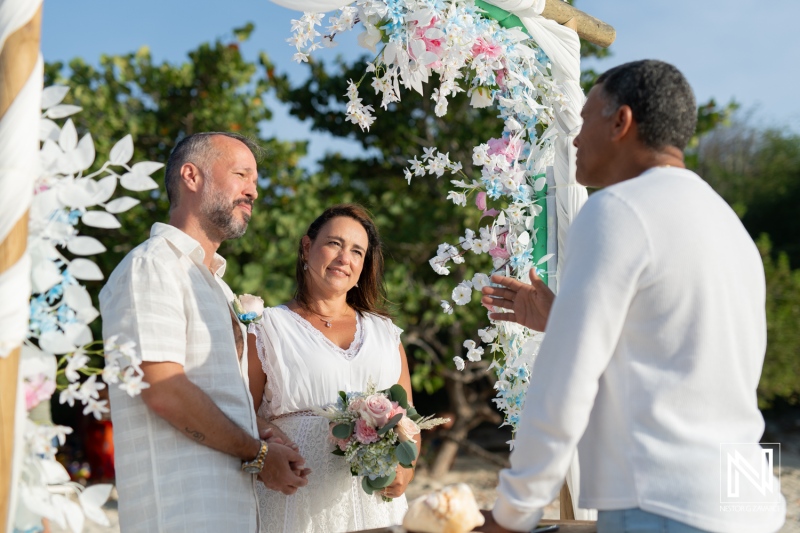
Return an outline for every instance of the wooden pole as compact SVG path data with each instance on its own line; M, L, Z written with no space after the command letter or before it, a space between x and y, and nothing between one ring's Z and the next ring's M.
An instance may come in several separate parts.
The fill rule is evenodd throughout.
M0 118L3 117L33 72L37 62L40 48L41 5L35 16L24 26L8 37L0 53ZM0 358L0 527L5 527L13 510L9 508L11 497L11 481L13 462L15 421L20 352L19 346L5 358ZM11 231L0 244L0 273L4 273L18 262L26 250L28 231L28 213L26 212L17 222Z
M576 30L580 38L602 47L608 47L613 43L616 37L616 30L610 25L575 8L569 4L561 0L546 0L546 5L542 15L545 18L556 21L560 24L564 24L573 18L578 26Z

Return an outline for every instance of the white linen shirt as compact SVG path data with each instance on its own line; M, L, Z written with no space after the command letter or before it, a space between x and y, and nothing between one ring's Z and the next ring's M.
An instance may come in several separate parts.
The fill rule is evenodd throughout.
M636 507L713 532L766 532L779 530L785 517L785 500L778 493L773 506L721 506L721 443L746 443L750 453L757 453L765 424L757 407L756 392L766 348L765 285L763 266L756 247L732 209L694 172L677 168L652 168L638 177L614 185L592 195L569 230L563 275L530 383L511 458L511 468L501 472L494 517L509 530L527 531L534 527L561 486L576 446L580 457L580 507L609 511Z
M144 362L174 362L182 365L189 380L202 389L230 419L257 438L255 414L247 383L247 354L238 361L229 305L234 295L221 277L225 272L226 261L216 253L212 263L213 275L203 263L204 251L198 242L173 226L157 223L152 226L150 238L130 252L116 268L99 296L104 338L122 334L134 342ZM112 385L109 389L114 436L120 523L123 532L185 532L257 531L257 504L253 476L241 472L241 460L193 441L149 409L140 396L132 397Z

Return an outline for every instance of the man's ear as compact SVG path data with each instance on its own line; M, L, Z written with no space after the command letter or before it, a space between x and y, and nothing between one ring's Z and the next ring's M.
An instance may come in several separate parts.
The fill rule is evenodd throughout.
M621 105L614 114L611 135L611 141L620 141L628 135L635 132L632 110L629 105Z
M202 185L202 174L199 168L194 163L187 162L182 165L180 172L181 180L186 188L193 192L198 192Z

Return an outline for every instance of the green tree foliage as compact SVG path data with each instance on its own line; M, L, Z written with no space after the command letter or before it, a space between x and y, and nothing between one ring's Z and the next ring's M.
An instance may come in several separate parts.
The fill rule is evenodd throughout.
M82 106L84 110L74 117L78 129L92 131L98 153L108 153L113 143L129 132L133 135L136 153L133 160L150 160L165 163L176 142L189 134L202 131L233 131L256 139L265 151L259 165L262 186L247 238L225 243L220 252L229 258L227 279L235 290L264 294L269 303L275 304L288 298L293 286L290 279L297 240L303 230L298 230L298 222L323 206L320 195L327 188L318 178L306 176L296 165L305 152L305 143L291 143L262 137L259 127L272 113L264 106L263 95L273 87L272 64L264 53L258 63L247 61L241 54L238 44L248 38L254 27L250 25L235 29L231 38L201 45L188 54L188 61L180 64L154 63L146 46L135 53L117 56L101 56L99 68L95 68L81 59L72 59L67 70L62 63L47 64L46 84L63 84L71 88L67 101ZM132 194L143 203L120 216L122 227L118 230L106 231L87 228L87 232L101 239L110 251L97 259L107 276L127 252L146 239L153 222L167 220L168 207L162 171L153 176L163 185L158 192Z
M767 287L768 344L759 390L759 400L763 406L769 406L777 397L794 404L800 402L800 286L800 219L797 207L800 203L800 136L776 129L758 130L740 120L727 127L719 128L700 138L697 148L695 169L736 211L749 233L757 242L763 258Z

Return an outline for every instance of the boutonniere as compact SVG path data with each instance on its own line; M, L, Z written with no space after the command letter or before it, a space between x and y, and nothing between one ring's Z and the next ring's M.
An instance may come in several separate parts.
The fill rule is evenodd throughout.
M232 302L232 306L237 317L242 323L246 325L257 322L262 318L264 309L264 303L262 298L248 294L244 294L240 296L235 296Z

